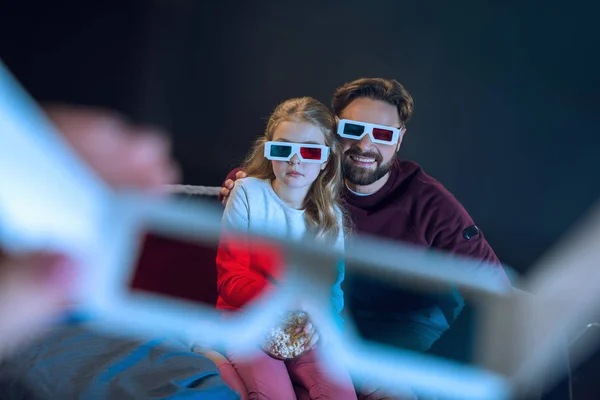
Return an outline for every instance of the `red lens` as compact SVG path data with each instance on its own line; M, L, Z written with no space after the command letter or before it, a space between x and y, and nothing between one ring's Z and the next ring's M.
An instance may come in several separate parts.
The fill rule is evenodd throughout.
M302 147L301 146L300 151L301 156L305 159L316 160L320 160L321 158L321 149L319 148Z
M386 141L391 142L393 138L393 131L384 129L377 128L373 128L373 137L378 140Z

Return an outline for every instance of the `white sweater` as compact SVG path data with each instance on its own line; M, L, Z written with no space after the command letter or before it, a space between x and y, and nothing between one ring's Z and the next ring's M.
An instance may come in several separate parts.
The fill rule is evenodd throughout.
M231 192L224 211L222 220L224 229L232 228L250 232L267 232L273 235L287 237L293 240L301 239L307 233L307 226L305 220L305 211L292 208L283 202L274 191L269 180L248 177L236 180L234 187ZM337 279L332 288L332 303L335 311L338 315L343 307L343 293L341 289L341 283L344 278L344 265L340 262ZM342 252L344 248L344 233L341 231L333 246ZM342 213L338 210L339 221L342 222Z

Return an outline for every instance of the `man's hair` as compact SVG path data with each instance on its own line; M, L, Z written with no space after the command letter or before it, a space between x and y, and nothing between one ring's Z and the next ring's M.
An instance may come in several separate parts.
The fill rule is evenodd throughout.
M386 102L397 107L402 127L404 127L412 115L414 106L413 99L406 89L397 81L393 79L375 78L362 78L347 83L337 89L333 95L332 104L332 109L336 116L339 116L350 103L357 98L369 98Z

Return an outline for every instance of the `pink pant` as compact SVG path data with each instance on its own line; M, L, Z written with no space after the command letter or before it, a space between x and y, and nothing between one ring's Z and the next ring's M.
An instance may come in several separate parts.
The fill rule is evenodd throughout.
M314 352L310 351L295 360L286 362L273 359L262 352L257 352L251 359L239 357L229 352L228 357L246 387L250 400L296 400L293 384L301 386L307 389L311 400L322 400L329 399L350 400L357 399L353 384L349 375L340 382L332 380L319 367Z

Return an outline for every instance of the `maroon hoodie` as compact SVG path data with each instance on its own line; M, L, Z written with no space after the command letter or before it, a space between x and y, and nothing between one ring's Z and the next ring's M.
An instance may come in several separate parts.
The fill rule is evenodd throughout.
M509 281L494 252L470 216L452 194L414 162L396 160L390 172L389 179L381 189L372 195L362 196L345 189L344 194L347 209L352 217L357 232L378 236L424 247L437 249L484 261L487 268L497 269L498 274L508 285ZM347 302L359 330L364 337L384 343L420 351L427 351L450 326L464 307L464 300L456 288L444 293L432 294L389 285L384 282L366 277L348 274L344 289Z
M388 181L381 189L372 195L364 196L358 195L346 189L344 193L347 209L351 215L357 232L380 236L426 247L443 250L471 257L499 265L499 260L467 212L451 193L432 177L426 174L420 166L414 162L397 160L392 167Z

